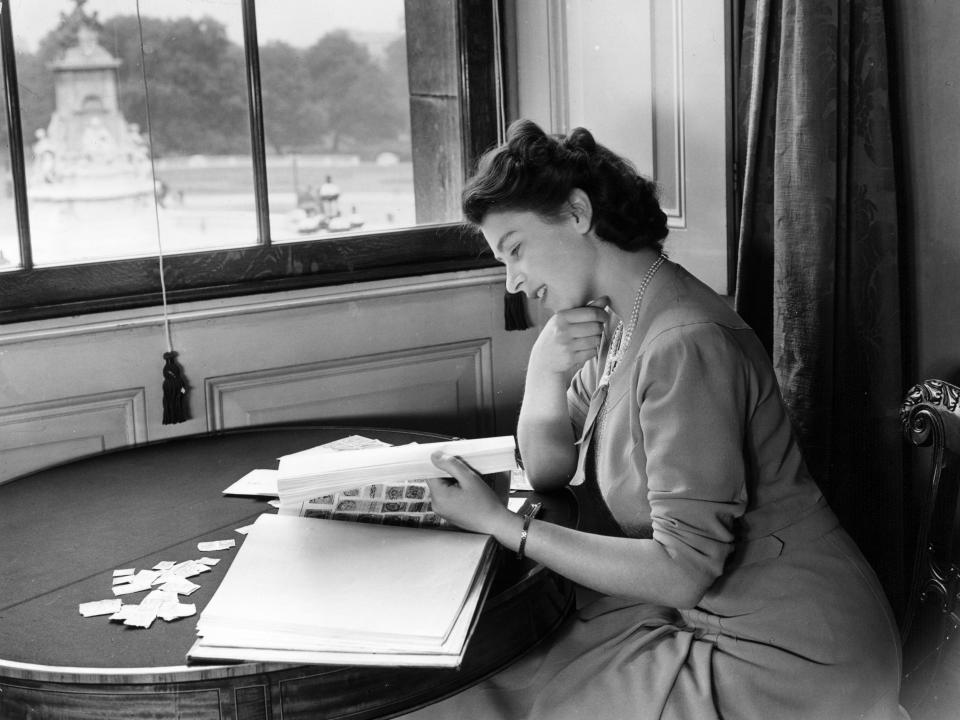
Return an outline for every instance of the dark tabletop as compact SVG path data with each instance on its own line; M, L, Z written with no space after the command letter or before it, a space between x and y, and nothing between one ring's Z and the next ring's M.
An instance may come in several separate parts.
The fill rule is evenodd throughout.
M196 620L221 581L243 539L235 530L252 522L262 512L275 512L264 498L225 496L222 491L253 468L276 469L278 457L355 433L397 444L414 441L436 442L445 438L425 433L336 427L273 427L184 438L105 453L28 475L0 486L0 661L67 667L152 668L181 666L194 639ZM158 618L149 629L138 629L109 621L107 616L85 618L78 613L79 603L112 598L112 572L119 568L149 569L162 560L179 562L205 556L221 558L212 571L189 579L202 587L180 601L197 605L197 615L168 623ZM238 548L215 552L199 552L197 542L235 538ZM144 593L122 596L129 602L139 602Z

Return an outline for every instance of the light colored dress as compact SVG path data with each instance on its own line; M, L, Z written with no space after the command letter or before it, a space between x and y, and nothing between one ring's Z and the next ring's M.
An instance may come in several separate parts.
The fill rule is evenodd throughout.
M632 342L606 393L595 390L603 358L588 362L574 378L567 396L571 417L580 439L580 463L574 482L593 483L623 534L657 541L682 565L716 579L695 609L678 610L582 592L576 615L554 636L509 668L457 696L410 716L415 718L674 719L838 720L899 718L900 651L895 623L876 576L828 507L804 464L767 354L753 333L721 298L678 265L667 262L648 287Z

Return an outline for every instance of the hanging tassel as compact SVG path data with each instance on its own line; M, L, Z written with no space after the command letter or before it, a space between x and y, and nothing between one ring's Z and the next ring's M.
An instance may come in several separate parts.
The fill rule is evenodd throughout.
M525 297L523 293L514 293L506 292L504 299L504 308L505 330L509 331L524 330L531 327L527 312Z
M188 387L182 375L182 369L176 359L178 352L170 351L163 354L165 362L163 369L163 425L181 423L188 419L187 402L187 393Z

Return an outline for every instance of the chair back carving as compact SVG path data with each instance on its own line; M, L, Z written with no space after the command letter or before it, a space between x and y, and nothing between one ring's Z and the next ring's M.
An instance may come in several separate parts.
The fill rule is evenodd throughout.
M935 618L933 636L928 636L927 641L936 644L942 641L948 625L960 626L960 554L960 418L960 388L945 381L932 379L916 385L909 390L900 410L900 421L905 438L915 447L929 447L929 461L918 497L917 536L909 595L901 632L905 646L912 633L919 633L918 618L921 607L934 598L939 604L939 617Z

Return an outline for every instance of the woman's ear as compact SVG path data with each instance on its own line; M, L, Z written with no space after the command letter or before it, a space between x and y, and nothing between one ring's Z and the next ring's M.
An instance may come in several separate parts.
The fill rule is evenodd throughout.
M588 232L592 226L592 205L589 197L582 189L576 188L570 194L568 201L568 206L571 216L576 228L582 233Z

